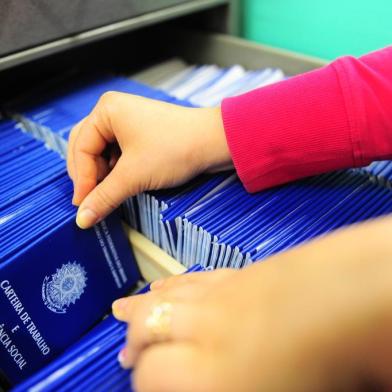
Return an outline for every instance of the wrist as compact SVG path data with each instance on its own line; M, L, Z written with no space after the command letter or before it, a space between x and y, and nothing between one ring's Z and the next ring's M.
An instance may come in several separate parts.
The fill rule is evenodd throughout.
M203 160L205 163L205 170L211 173L231 169L234 167L225 134L220 106L213 108L204 108L199 110L201 111L202 125L201 134L203 139L201 149Z

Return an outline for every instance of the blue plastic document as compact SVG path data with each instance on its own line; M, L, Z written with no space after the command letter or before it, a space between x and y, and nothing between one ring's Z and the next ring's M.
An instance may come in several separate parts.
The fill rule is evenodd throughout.
M59 358L20 385L13 389L14 392L30 391L45 392L62 390L105 391L116 391L123 392L132 390L130 383L130 372L121 368L117 360L117 355L125 343L126 325L116 320L110 316L101 322L83 338L72 346ZM204 270L201 266L197 265L187 271L187 273ZM150 290L148 285L136 293L140 294Z
M118 216L113 215L92 229L83 231L76 227L73 218L28 246L10 259L0 265L0 306L2 310L0 318L0 367L12 383L22 380L35 372L62 352L92 326L110 307L113 300L124 295L136 282L139 275L129 247L124 238Z
M2 121L0 125L1 156L0 161L0 374L13 384L26 378L51 361L85 333L107 312L113 300L123 295L133 287L140 276L128 242L123 233L120 219L117 212L90 230L80 230L75 223L76 208L71 204L72 184L66 173L65 162L54 152L49 150L40 142L21 132L18 124L13 121Z

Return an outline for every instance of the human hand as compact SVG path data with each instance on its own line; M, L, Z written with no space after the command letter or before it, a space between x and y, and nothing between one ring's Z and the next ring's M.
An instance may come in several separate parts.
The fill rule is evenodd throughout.
M200 109L183 107L128 94L113 92L109 92L103 95L89 116L76 125L70 135L67 158L68 172L74 183L74 194L73 203L79 206L77 222L81 228L87 228L100 221L127 198L143 191L176 186L205 171L214 171L231 168L232 163L225 136L219 108Z
M276 256L265 262L255 264L241 271L221 270L177 276L154 283L150 293L118 300L113 305L113 312L117 318L130 324L126 347L121 353L123 367L133 367L133 383L137 391L183 392L190 391L302 391L362 390L365 385L392 385L389 366L392 359L392 311L392 291L390 282L392 246L388 238L392 235L392 218L348 229ZM156 334L147 323L155 308L168 304L163 316L170 322Z

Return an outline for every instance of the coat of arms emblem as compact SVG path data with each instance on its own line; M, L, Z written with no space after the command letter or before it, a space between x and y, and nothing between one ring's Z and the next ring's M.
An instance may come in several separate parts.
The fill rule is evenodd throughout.
M70 305L75 303L82 295L86 286L87 278L84 268L79 264L75 262L71 262L64 264L59 268L56 271L51 277L46 276L43 282L42 289L42 297L45 304L50 310L56 313L66 313Z

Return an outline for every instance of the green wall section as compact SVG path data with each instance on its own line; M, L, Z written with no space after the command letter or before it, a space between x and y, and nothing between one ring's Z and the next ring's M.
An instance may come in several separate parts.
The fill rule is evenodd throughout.
M392 44L392 0L251 0L242 0L243 11L242 34L245 38L262 43L328 59L332 59L339 56L349 54L357 56L376 49Z

